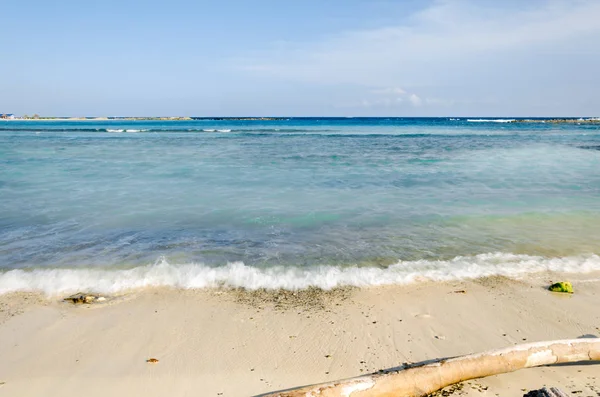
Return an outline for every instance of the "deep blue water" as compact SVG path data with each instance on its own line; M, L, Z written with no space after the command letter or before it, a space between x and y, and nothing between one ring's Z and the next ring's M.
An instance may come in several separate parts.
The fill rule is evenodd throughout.
M238 261L251 268L372 267L383 269L402 260L413 265L424 260L427 266L451 266L452 258L493 253L534 256L547 259L594 255L600 252L600 125L584 124L470 122L465 119L297 119L271 121L196 120L192 121L0 121L0 269L80 268L128 269L155 263L203 265L213 269Z

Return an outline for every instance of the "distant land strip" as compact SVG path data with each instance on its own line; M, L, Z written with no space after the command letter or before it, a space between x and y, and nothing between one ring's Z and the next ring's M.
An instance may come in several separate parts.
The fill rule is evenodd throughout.
M218 121L284 121L292 119L304 119L312 117L192 117L186 116L164 117L149 117L121 116L99 117L69 117L61 116L55 117L34 115L30 116L25 115L20 117L4 117L0 113L0 120L54 121L108 121L112 120L125 121L190 121L195 120ZM582 118L578 118L574 117L570 118L513 118L488 119L471 119L464 117L449 120L462 121L460 120L486 122L487 121L499 121L507 123L549 123L560 124L564 123L569 124L600 124L600 117ZM424 117L365 117L376 119L407 119L416 118L420 119ZM348 117L322 117L325 119L344 119ZM433 119L447 119L447 117L430 117Z
M186 117L134 117L127 116L95 117L63 117L43 116L39 116L28 116L5 118L0 117L0 119L11 120L47 121L105 121L109 120L132 121L169 121L204 120L218 121L219 120L245 121L246 120L250 121L254 120L258 121L287 120L290 118L280 117Z

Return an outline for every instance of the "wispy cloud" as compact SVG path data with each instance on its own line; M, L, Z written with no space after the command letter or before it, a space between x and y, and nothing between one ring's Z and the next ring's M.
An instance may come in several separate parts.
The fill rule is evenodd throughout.
M528 74L541 85L563 80L573 74L592 73L593 67L579 66L576 62L564 63L565 56L574 51L590 55L592 50L598 51L600 37L600 0L555 0L523 2L501 2L440 0L409 16L401 23L369 30L348 31L309 42L290 42L259 54L246 57L238 62L257 73L263 73L275 78L314 84L363 86L368 94L399 97L414 106L447 106L481 97L481 84L498 84L498 95L511 96L505 87L515 83L514 78ZM532 69L539 66L539 57L560 63L560 67L552 65L541 74ZM463 88L469 80L471 85L467 91ZM592 59L600 64L600 54ZM524 85L518 88L525 93L528 88ZM490 93L486 92L485 97L489 99ZM380 100L383 107L387 101Z
M411 94L409 97L410 102L415 106L421 106L423 101L422 100L420 97L415 94Z
M262 53L258 59L248 58L243 61L244 67L290 78L334 83L338 82L388 86L391 80L402 79L405 86L411 84L412 73L427 63L448 60L453 61L498 51L516 50L544 44L560 45L562 41L593 32L600 32L600 1L548 1L531 8L532 2L519 2L520 9L506 8L499 2L484 7L485 2L444 0L435 2L431 7L416 13L404 25L388 26L377 29L346 32L314 42L304 43L288 43L284 46L278 45L275 51ZM431 70L433 65L428 65L427 70Z

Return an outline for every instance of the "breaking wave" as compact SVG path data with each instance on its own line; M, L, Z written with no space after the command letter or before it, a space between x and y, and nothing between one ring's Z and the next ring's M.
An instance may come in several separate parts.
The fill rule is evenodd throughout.
M0 128L0 131L23 132L108 132L112 133L119 132L154 132L171 133L194 132L229 132L252 133L279 133L326 132L338 131L330 129L314 129L292 128L241 128L237 129L197 128L166 128L144 129L109 128L42 128L20 127L18 128Z
M374 267L343 267L339 266L287 267L281 266L261 268L246 265L240 262L231 263L220 267L213 267L201 264L170 264L163 257L154 264L127 269L41 269L25 270L17 269L0 273L0 294L18 291L40 291L50 295L60 294L84 290L102 293L115 293L140 288L165 286L186 289L194 289L214 287L240 287L253 290L261 288L294 290L316 287L328 290L340 286L364 287L411 283L421 281L444 281L477 278L498 275L515 278L526 274L547 271L555 271L573 273L583 273L600 270L600 256L592 255L555 258L499 253L492 253L466 257L459 257L446 261L419 260L415 261L400 261L386 268Z
M468 122L484 122L503 123L509 123L514 122L517 120L515 119L467 119Z
M149 131L151 130L143 129L107 129L104 131L101 129L100 129L96 131L105 132L144 132Z

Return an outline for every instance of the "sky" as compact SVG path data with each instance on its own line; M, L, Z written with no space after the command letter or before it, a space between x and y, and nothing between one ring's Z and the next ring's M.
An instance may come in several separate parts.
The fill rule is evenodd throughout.
M158 1L0 0L0 113L60 116L407 116L600 116L600 1L596 0L285 0Z

